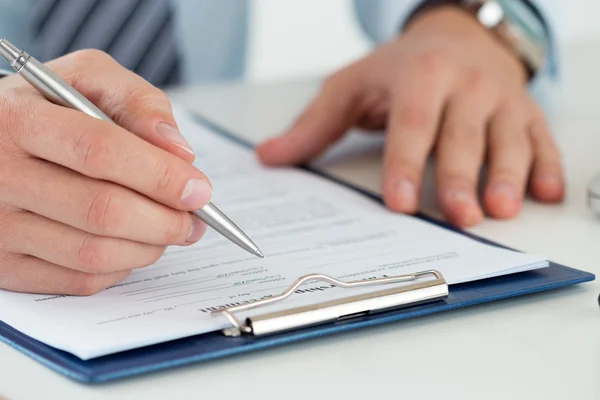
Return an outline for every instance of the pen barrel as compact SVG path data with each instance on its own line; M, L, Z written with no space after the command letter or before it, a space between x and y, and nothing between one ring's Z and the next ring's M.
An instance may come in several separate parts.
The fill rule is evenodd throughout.
M21 76L40 91L46 98L56 104L81 111L95 118L114 123L111 119L81 94L74 89L59 76L44 65L30 56L19 72Z
M194 211L194 215L195 215L209 226L215 230L220 234L233 243L250 253L256 255L262 254L259 249L245 233L220 210L212 203L209 203L198 210Z

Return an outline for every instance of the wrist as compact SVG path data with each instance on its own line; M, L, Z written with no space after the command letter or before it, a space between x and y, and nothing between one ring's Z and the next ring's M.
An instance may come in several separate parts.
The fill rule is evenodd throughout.
M509 61L510 67L520 82L527 83L529 72L527 66L515 51L498 38L495 34L480 23L470 12L459 5L459 1L454 2L448 1L435 6L421 7L418 11L413 13L404 26L403 37L429 37L433 36L440 37L457 42L463 42L473 51L480 51L484 48L492 48L495 54L501 53Z
M552 57L551 31L543 14L533 1L529 0L421 0L405 20L409 22L407 27L424 15L437 10L450 8L463 11L492 36L505 48L517 56L526 69L528 78L532 79L537 73Z
M436 34L441 33L459 36L467 36L474 33L477 35L485 34L485 29L476 22L468 12L460 7L457 2L456 6L450 3L437 6L424 7L412 13L410 17L406 22L403 28L403 35L420 34Z

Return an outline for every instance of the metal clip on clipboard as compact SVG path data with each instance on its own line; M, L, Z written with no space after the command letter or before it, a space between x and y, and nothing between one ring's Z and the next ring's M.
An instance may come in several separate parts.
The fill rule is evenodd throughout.
M223 314L233 326L222 330L223 334L227 336L238 336L242 335L259 336L267 335L340 320L345 320L383 311L440 300L447 297L449 292L448 285L441 273L435 270L429 270L410 274L366 280L344 282L329 276L320 274L311 274L301 277L280 295L265 299L213 311L212 314ZM244 322L240 321L234 313L264 306L284 300L292 295L303 283L314 280L325 281L341 288L355 288L378 285L409 282L413 283L383 290L296 308L246 318Z

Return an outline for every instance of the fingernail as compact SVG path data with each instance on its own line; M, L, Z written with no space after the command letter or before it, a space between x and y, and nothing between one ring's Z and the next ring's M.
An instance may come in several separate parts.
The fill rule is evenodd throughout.
M449 203L449 207L453 216L453 219L463 226L471 226L479 222L483 216L481 209L480 209L477 201L470 192L463 190L457 190L449 193L447 197Z
M189 144L180 133L177 129L168 123L161 122L156 125L156 130L159 134L172 143L191 154L194 155L194 151Z
M518 200L518 195L516 190L514 186L509 184L502 183L498 184L492 186L489 191L490 195L502 197L508 200Z
M394 187L394 191L398 201L403 208L413 208L417 200L416 186L411 182L405 179L402 179L395 182Z
M181 198L181 203L183 207L191 209L199 209L208 203L212 196L212 188L206 181L202 179L195 178L188 181L183 191Z
M192 243L196 242L202 238L206 232L207 228L206 224L202 221L196 217L192 217L192 222L186 241Z

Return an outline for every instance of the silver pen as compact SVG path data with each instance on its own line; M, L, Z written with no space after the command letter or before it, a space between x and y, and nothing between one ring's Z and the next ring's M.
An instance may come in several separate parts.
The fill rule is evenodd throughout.
M49 100L56 104L81 111L95 118L114 123L110 118L91 102L51 70L33 57L16 47L5 39L0 39L0 55L8 61L14 71L18 73ZM263 254L254 242L235 224L221 211L214 204L210 203L192 213L223 236L243 249L254 255L263 258Z

